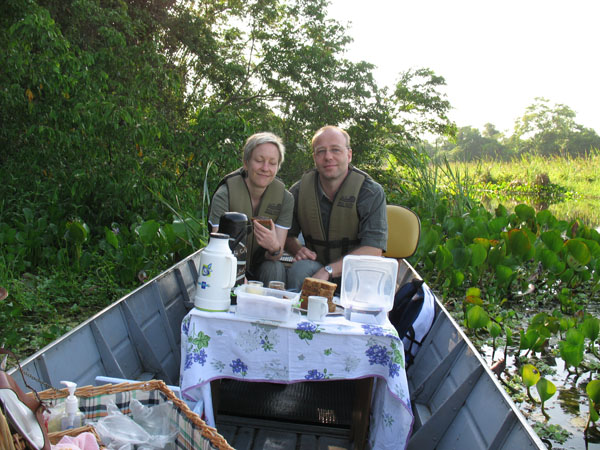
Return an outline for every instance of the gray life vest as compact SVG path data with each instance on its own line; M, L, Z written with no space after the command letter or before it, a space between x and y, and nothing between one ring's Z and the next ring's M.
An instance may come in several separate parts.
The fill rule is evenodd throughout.
M321 264L325 265L337 260L344 256L361 243L358 239L359 221L357 206L358 195L364 181L369 175L351 166L350 170L335 196L330 214L328 231L324 229L319 205L318 190L318 178L316 168L308 172L302 176L298 197L297 218L307 247L317 253L317 259Z
M285 186L279 179L275 178L268 186L263 194L259 203L257 212L254 215L249 191L245 181L246 174L245 169L241 168L224 177L219 185L226 183L228 190L229 210L243 213L247 216L249 221L256 216L260 216L270 218L276 222L281 212L285 193ZM249 233L246 242L248 258L247 272L252 272L264 259L264 255L265 249L258 245L255 241L253 233Z

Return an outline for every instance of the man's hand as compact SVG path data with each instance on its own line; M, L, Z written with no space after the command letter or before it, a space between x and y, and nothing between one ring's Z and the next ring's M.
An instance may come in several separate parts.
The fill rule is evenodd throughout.
M296 253L294 257L294 261L304 260L307 259L312 260L316 260L317 254L306 247L301 247Z

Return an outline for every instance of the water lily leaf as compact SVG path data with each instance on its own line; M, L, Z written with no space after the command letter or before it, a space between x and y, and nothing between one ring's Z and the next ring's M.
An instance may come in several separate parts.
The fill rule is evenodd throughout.
M452 255L446 247L442 246L438 246L435 257L436 259L436 266L440 271L444 271L446 269L451 265L453 260Z
M569 268L560 274L560 278L563 282L568 283L570 282L574 275L574 270L570 268Z
M505 215L501 217L497 217L491 220L488 224L488 228L492 234L498 234L505 230L508 225L508 219Z
M522 259L526 257L529 253L532 247L528 234L524 230L518 229L513 229L508 232L508 247L511 253L516 256L520 257Z
M591 254L588 247L582 240L578 239L570 239L565 244L570 254L580 265L584 266L588 264L591 258Z
M108 243L114 248L117 249L119 248L119 244L118 239L116 235L112 230L105 227L105 238Z
M555 385L549 380L545 378L541 378L536 384L536 388L540 397L541 401L544 402L551 398L555 394L557 389Z
M584 335L575 328L570 328L566 333L565 340L559 342L560 357L568 364L575 367L579 366L583 359L584 347Z
M531 387L537 384L541 377L541 375L539 371L536 367L531 364L525 364L522 368L522 378L524 383L527 387Z
M440 241L440 235L438 231L432 228L428 228L422 232L420 237L419 244L419 248L422 249L426 253L428 253L435 248L435 247Z
M485 261L487 257L487 248L482 245L478 243L474 243L469 245L469 249L471 253L471 265L475 267L481 266Z
M516 206L514 210L516 215L518 216L521 221L528 221L534 218L535 216L535 212L534 208L524 204L521 204Z
M437 219L439 222L443 222L447 215L448 210L445 204L444 203L440 203L436 206L435 211L435 215Z
M172 248L176 245L177 241L177 237L174 231L173 226L173 225L168 223L163 225L162 225L159 230L159 234L166 240L171 248Z
M504 326L504 332L506 336L506 344L509 346L513 344L513 338L512 340L513 333L512 329L507 326Z
M496 268L496 275L499 283L501 284L505 284L509 282L514 272L513 271L510 267L502 265L499 264Z
M487 329L489 333L492 338L497 338L501 333L502 329L499 324L495 322L490 320L490 321L487 326Z
M83 244L86 240L88 236L88 230L82 223L75 221L73 222L68 222L66 225L66 231L64 237L66 240L74 244L79 245Z
M539 257L540 261L544 267L551 272L555 274L558 274L565 270L566 264L560 259L558 255L552 251L547 249L542 249L539 253Z
M536 218L537 223L541 225L550 225L556 220L550 211L546 210L542 210L537 213Z
M520 350L525 350L533 348L538 341L539 335L538 331L534 328L529 328L526 333L522 328L520 331Z
M580 326L580 330L584 336L586 338L593 342L598 338L600 331L600 320L595 317L589 317L584 320Z
M588 397L589 403L589 408L590 420L595 423L599 420L600 420L600 416L597 410L598 408L594 402Z
M478 305L474 305L468 310L466 316L468 329L469 328L473 329L486 328L490 320L487 313L482 307Z
M494 247L490 249L488 256L488 263L489 263L491 267L495 267L499 264L503 262L505 256L505 252L504 247Z
M456 287L457 287L461 286L464 281L465 276L464 273L458 270L453 270L451 276L451 286Z
M540 236L542 242L551 250L556 253L557 253L563 248L564 242L560 232L555 229L544 232Z
M447 231L448 235L451 236L455 235L455 234L463 231L464 223L464 219L461 217L449 217L444 220L443 224L443 228Z
M494 209L496 217L506 217L508 214L508 212L506 208L501 204Z
M484 247L486 251L492 246L491 242L489 239L480 237L476 237L478 238L473 239L473 242L480 245Z
M588 396L589 402L589 406L590 418L595 424L600 418L598 411L600 404L600 380L591 380L586 386L586 392Z
M586 386L586 392L589 398L596 404L600 404L600 380L591 380Z
M153 220L149 220L144 222L136 228L136 232L137 232L142 242L146 245L150 244L156 238L160 225L157 221Z
M462 247L460 248L455 248L451 250L453 261L454 267L458 269L462 269L467 268L471 259L470 251L466 248Z
M479 288L472 287L467 289L465 301L468 303L482 305L483 303L482 299L481 298L481 292Z

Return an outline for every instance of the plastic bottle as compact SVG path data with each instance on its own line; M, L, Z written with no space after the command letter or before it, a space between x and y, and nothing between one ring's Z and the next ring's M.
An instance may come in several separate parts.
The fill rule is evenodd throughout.
M84 421L84 415L79 409L79 402L76 396L74 395L77 385L76 383L68 381L62 381L60 382L68 387L69 395L65 402L65 412L61 419L61 430L66 430L82 426Z

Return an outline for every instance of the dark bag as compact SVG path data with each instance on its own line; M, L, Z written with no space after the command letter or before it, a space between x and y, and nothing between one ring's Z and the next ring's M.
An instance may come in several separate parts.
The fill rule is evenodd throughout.
M28 386L17 358L12 352L0 347L0 354L6 354L12 356L16 360L24 382L35 394L35 397L30 395L26 395L11 376L3 370L0 370L0 405L11 426L26 442L30 448L41 450L50 450L50 445L43 415L44 410L46 409L36 392Z
M399 289L394 298L394 304L392 309L388 315L390 321L397 331L400 339L407 339L410 343L408 347L404 349L407 366L412 363L413 357L411 352L413 344L421 344L416 341L413 325L423 307L424 301L423 280L416 279L411 282L407 283Z

